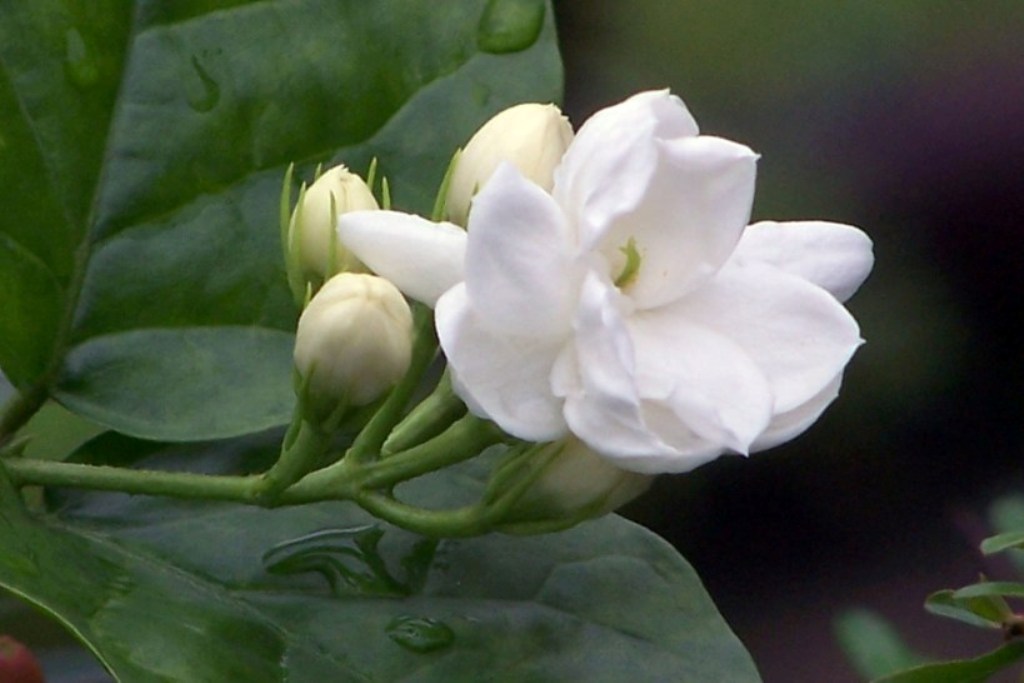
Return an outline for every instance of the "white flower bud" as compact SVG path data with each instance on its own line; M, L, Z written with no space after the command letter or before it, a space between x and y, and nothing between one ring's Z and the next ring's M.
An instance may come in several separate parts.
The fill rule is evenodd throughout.
M336 216L332 216L332 195L335 213L340 214L361 210L378 210L379 206L370 189L361 177L351 172L342 164L327 170L308 187L301 203L294 211L289 229L289 241L298 251L298 261L303 272L308 276L327 278L337 272L353 271L365 272L365 267L350 253L346 250L336 236L332 238L333 227L336 223ZM332 242L334 249L334 272L330 272Z
M446 211L450 220L460 225L466 225L472 197L487 181L502 161L509 161L528 179L547 191L552 188L554 171L573 138L572 127L556 105L528 103L514 106L495 115L478 130L463 149L454 169L446 197Z
M412 316L409 306L396 287L385 279L368 274L342 273L328 280L311 300L299 319L294 352L295 365L304 383L308 408L312 411L311 418L320 422L340 409L365 405L384 395L407 372L411 359L412 337Z
M516 505L508 521L525 521L582 515L586 518L602 516L618 508L645 492L653 481L653 476L640 474L620 469L595 453L579 440L571 438L551 444L549 448L561 450Z

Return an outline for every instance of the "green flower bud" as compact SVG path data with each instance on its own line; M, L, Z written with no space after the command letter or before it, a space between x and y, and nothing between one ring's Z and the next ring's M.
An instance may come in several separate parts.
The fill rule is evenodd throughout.
M517 502L505 521L515 523L547 520L568 519L582 520L602 516L620 507L645 492L653 481L653 476L623 470L595 453L580 440L570 437L551 444L534 456L538 458L553 457L538 478Z
M369 274L343 273L329 279L311 300L299 319L293 358L303 386L301 398L309 420L322 422L348 408L367 405L381 397L403 377L411 362L412 340L412 315L409 306L397 288L389 281Z
M527 103L514 106L495 115L476 132L462 151L451 178L445 205L448 219L460 225L466 225L472 197L487 181L502 161L509 161L527 178L547 191L552 188L554 171L574 136L571 125L554 104Z
M306 278L323 280L338 272L365 272L366 268L342 246L335 233L337 215L357 210L378 210L379 206L370 189L361 177L351 172L342 164L328 170L321 175L306 189L301 202L293 212L289 229L289 241L298 251L298 263Z

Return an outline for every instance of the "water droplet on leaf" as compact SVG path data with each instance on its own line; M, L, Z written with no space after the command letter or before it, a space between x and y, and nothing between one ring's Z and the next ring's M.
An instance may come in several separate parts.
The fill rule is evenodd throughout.
M545 0L490 0L485 8L478 27L477 46L481 51L498 54L516 52L526 49L536 41L543 25L546 8Z
M194 110L201 113L209 112L216 106L220 98L220 86L203 66L194 54L191 59L191 63L194 76L186 82L186 96L189 106Z
M263 557L264 566L269 573L279 575L316 573L324 577L335 595L352 595L407 596L420 591L425 582L437 543L434 539L417 542L399 561L406 573L403 581L392 573L377 547L385 532L377 525L371 524L346 528L321 530L278 544L266 552Z
M395 617L386 628L386 633L394 642L407 649L421 653L430 652L448 647L454 642L455 636L451 628L442 621L428 618L409 616Z
M100 76L98 64L88 47L81 33L76 28L69 28L65 35L65 47L66 53L65 68L68 79L77 87L82 89L90 87L96 84Z

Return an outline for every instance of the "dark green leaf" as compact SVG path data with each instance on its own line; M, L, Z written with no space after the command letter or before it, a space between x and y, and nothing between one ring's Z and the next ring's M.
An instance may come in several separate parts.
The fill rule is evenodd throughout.
M424 547L422 538L393 529L367 537L368 517L349 503L318 504L270 511L226 504L184 505L151 498L77 493L64 498L60 514L37 518L24 513L10 488L3 488L0 509L0 583L55 615L98 654L122 681L244 681L251 683L294 681L650 681L742 683L759 680L751 660L720 617L692 569L662 540L621 518L609 517L557 535L523 538L494 535ZM140 443L146 466L236 467L275 445L278 434L233 441L234 456L223 459L224 447L177 446L166 449ZM412 487L407 493L424 501L457 500L479 492L478 474L472 466ZM313 559L344 563L333 589ZM270 571L262 558L275 545L306 537L269 555ZM308 537L311 532L354 528L358 531ZM298 559L280 571L287 552Z
M1014 641L978 658L925 665L878 679L875 683L981 683L997 672L1001 671L1024 658L1024 643Z
M119 430L152 438L186 440L241 434L288 421L292 407L280 381L291 371L282 336L293 329L296 313L284 279L277 226L277 201L286 166L298 161L297 180L309 178L316 163L343 162L362 172L375 155L394 192L397 208L426 212L452 152L491 114L517 101L559 99L562 78L549 2L462 0L420 4L402 0L299 0L295 2L200 0L177 2L99 0L82 3L38 0L0 3L0 185L5 191L0 217L0 365L16 387L52 389L72 410ZM237 340L238 328L251 328L249 342L224 355ZM502 50L494 49L488 37L501 34Z

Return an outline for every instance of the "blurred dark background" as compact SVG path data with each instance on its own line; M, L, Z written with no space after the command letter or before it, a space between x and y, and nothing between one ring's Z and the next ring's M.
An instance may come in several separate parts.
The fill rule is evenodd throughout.
M1001 566L986 565L975 548L987 531L984 514L990 501L1003 492L1024 489L1024 398L1024 314L1024 1L899 0L674 2L594 0L556 3L566 70L566 111L577 126L592 112L642 89L669 87L685 100L705 132L744 142L762 154L754 219L821 218L861 226L875 240L877 265L870 279L849 305L867 339L848 372L840 399L811 431L795 442L748 459L725 458L688 475L660 478L651 493L628 508L627 514L667 538L694 564L725 616L757 660L766 681L856 681L833 637L832 620L848 607L870 607L892 620L915 648L942 657L978 655L999 644L999 636L926 614L921 605L930 591L973 583L981 570L1000 576Z

